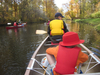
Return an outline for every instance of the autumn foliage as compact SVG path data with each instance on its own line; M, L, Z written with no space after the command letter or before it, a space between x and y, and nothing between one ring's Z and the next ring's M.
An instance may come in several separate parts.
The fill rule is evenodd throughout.
M98 17L100 18L100 14L99 16L100 12L99 14L100 8L100 0L70 0L69 4L67 3L64 4L64 7L67 7L65 8L69 10L66 12L66 15L68 15L72 18L70 19L78 18L82 19L83 18L91 18L91 16L95 18L99 18ZM99 13L96 13L97 12ZM95 14L94 15L94 13L95 13Z
M45 21L49 19L53 19L54 18L54 14L56 13L58 9L56 5L54 4L54 0L0 0L0 24L3 23L12 22L16 20L18 21L20 18L22 21L33 22L38 22Z

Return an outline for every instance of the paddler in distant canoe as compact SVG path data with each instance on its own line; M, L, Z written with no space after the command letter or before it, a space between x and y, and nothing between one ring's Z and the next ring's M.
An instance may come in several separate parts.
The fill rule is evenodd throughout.
M13 25L15 27L19 26L17 25L19 24L15 21Z
M85 40L80 40L77 33L73 32L66 32L63 36L63 41L61 41L57 47L52 47L47 49L46 51L47 55L47 59L49 62L53 71L54 75L64 75L73 74L77 73L77 69L80 63L83 63L88 60L88 55L82 52L80 47L76 46L79 44L83 43L84 41ZM57 63L55 63L55 60L56 58ZM55 58L54 60L54 56Z
M50 21L50 23L48 27L48 33L51 39L54 40L58 39L62 39L62 35L70 30L67 29L67 27L65 23L65 22L61 19L65 17L61 15L63 14L59 13L56 13L55 16L55 20Z
M50 21L49 19L47 25L49 25Z

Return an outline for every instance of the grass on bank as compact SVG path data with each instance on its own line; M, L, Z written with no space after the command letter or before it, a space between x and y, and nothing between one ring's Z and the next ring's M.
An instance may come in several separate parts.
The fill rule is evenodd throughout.
M94 28L98 31L100 31L100 18L96 18L94 19L76 19L73 21L77 22L81 22L89 24L94 26Z

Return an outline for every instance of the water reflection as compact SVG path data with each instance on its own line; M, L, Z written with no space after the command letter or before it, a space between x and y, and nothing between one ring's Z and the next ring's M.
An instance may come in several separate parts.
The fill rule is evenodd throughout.
M36 29L42 29L44 30L48 28L45 26L42 25L44 24L33 24L35 25L29 24L31 25L27 25L27 27L23 28L14 29L10 29L7 31L5 27L0 27L1 32L0 33L0 75L24 75L26 68L31 57L35 50L39 45L43 39L47 36L46 34L42 35L36 35L35 33Z
M7 31L10 36L14 31L16 36L18 35L18 30L19 32L18 28L14 29L8 29Z
M71 23L70 25L68 25L69 26L69 30L75 32L79 34L80 39L84 39L85 40L85 43L84 44L91 50L91 48L94 49L96 55L100 56L100 53L99 54L97 54L98 52L95 50L98 49L100 51L100 38L99 37L100 37L99 33L91 25L85 24L84 23ZM95 49L94 49L95 48Z

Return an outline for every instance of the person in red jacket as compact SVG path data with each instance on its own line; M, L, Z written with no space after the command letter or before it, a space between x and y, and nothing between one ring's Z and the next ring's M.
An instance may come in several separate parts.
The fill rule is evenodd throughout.
M18 27L18 23L15 21L13 25L16 27L17 25Z
M80 65L78 64L83 63L88 60L88 55L82 52L80 47L76 46L79 44L83 43L84 41L85 40L80 40L77 33L73 32L68 32L64 34L62 39L64 40L62 41L61 41L57 47L48 48L46 51L47 55L47 58L50 64L53 71L54 75L60 75L73 74L78 71L77 70L76 68ZM55 64L55 60L56 58L56 66ZM54 58L55 56L55 59Z
M49 19L47 25L49 25L50 21Z

